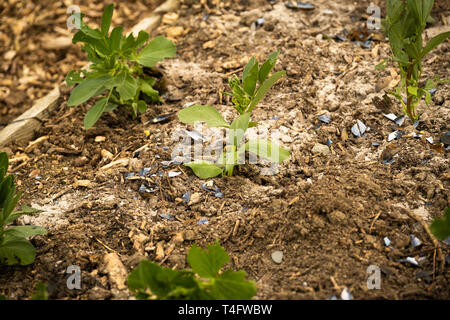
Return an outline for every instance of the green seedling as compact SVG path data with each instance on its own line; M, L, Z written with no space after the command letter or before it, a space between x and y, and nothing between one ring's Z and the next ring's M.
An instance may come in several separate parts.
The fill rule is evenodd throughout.
M84 120L84 126L87 130L92 127L104 112L109 112L120 106L126 106L131 110L133 118L147 110L147 103L161 101L158 91L154 87L157 79L145 68L153 68L158 61L175 56L176 46L165 37L158 36L145 45L149 39L149 34L141 30L136 38L131 34L122 36L123 26L117 26L109 33L114 7L112 3L105 8L102 18L101 29L92 29L82 21L83 15L79 14L81 28L74 36L72 40L74 44L80 42L84 44L82 48L87 54L87 60L91 62L88 70L72 70L65 79L68 85L78 84L72 92L68 102L68 106L78 106L93 97L100 97L97 102L86 114Z
M251 299L256 293L257 289L254 281L246 281L246 274L243 270L236 272L230 269L222 270L224 265L229 262L229 257L225 250L218 243L208 246L208 251L198 247L194 244L189 251L187 257L187 261L192 269L180 271L162 267L152 262L145 260L140 262L140 265L131 272L128 278L128 286L138 299L177 300L187 299L188 300L243 300Z
M444 214L443 218L437 218L433 220L430 226L430 229L433 234L436 238L440 240L444 240L448 237L450 237L450 207L447 207L444 212Z
M32 214L42 212L24 205L20 211L13 211L21 195L21 192L16 192L13 175L6 175L9 164L8 156L4 151L0 155L0 263L6 263L10 265L16 264L20 262L21 265L27 265L33 263L35 258L36 252L34 246L26 239L38 235L44 235L48 232L41 227L35 226L14 226L6 227L11 223L24 214Z
M423 87L419 83L422 71L422 62L425 56L450 36L450 32L441 33L429 40L427 44L423 47L422 35L426 27L427 21L430 21L430 14L435 0L386 0L387 17L383 22L383 26L388 36L393 55L393 60L397 63L400 70L401 79L399 87L389 93L400 101L403 107L403 111L412 121L416 121L419 117L416 110L417 106L424 96L427 104L431 103L431 95L429 91L442 82L437 76L427 80ZM381 70L386 66L386 61L384 61L376 67ZM403 92L405 99L402 97Z
M275 73L269 76L277 60L279 52L277 51L272 53L264 63L260 66L257 60L253 56L243 69L242 81L235 75L229 78L228 82L232 92L226 94L232 97L233 107L240 115L229 124L215 108L211 106L195 105L186 108L178 112L178 117L181 122L188 124L192 124L198 121L204 121L208 127L220 127L229 129L227 145L225 149L216 162L196 161L184 164L190 167L197 176L204 179L214 177L224 173L228 176L232 176L234 168L239 163L246 152L250 152L260 157L273 162L280 162L289 158L290 154L289 150L282 148L268 140L262 139L250 140L245 143L245 133L247 129L258 125L258 123L250 120L252 112L256 106L265 96L275 83L287 73L283 70Z

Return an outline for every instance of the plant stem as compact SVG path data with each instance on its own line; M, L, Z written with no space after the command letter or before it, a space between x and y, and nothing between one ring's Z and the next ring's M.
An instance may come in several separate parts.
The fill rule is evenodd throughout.
M406 95L407 99L406 106L406 112L409 118L414 122L415 120L415 113L411 105L412 103L412 95L409 93L408 88L411 81L414 65L411 58L410 57L410 61L411 63L408 69L406 77Z

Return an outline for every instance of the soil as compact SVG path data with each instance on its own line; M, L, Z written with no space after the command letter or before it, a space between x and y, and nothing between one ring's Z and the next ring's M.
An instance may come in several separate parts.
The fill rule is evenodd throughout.
M45 210L37 216L23 218L18 222L44 226L50 233L31 240L38 250L36 260L31 266L0 266L0 293L12 299L27 299L38 281L47 282L51 299L127 299L132 297L129 291L118 286L105 259L108 254L115 253L129 272L144 258L175 269L187 268L186 253L194 242L202 246L218 240L231 256L230 268L244 270L258 285L257 299L329 299L347 287L354 299L450 299L450 275L448 263L443 271L439 264L450 252L448 244L439 241L440 251L436 251L432 240L423 226L440 215L449 204L450 188L449 149L438 144L440 135L449 130L450 84L439 84L430 105L420 104L421 120L416 130L407 118L401 128L382 114L402 114L400 104L383 100L384 88L398 80L391 63L385 71L375 70L375 66L390 54L389 44L381 37L367 50L350 41L338 42L331 38L362 26L369 1L314 1L316 9L310 12L289 10L282 1L240 1L236 4L208 2L208 6L185 0L174 23L185 31L174 37L172 25L162 24L154 33L173 37L177 44L177 57L160 63L169 85L162 104L151 107L145 115L133 120L124 109L102 116L94 128L84 131L83 115L95 102L91 101L80 107L66 107L71 88L64 88L58 109L46 119L35 138L46 137L33 147L16 143L7 146L13 160L11 170L24 193L21 202ZM280 143L291 150L291 159L280 164L278 175L260 176L260 166L247 164L238 168L232 177L211 179L224 195L221 199L201 188L204 182L183 165L167 164L177 143L172 137L177 130L192 129L172 117L163 123L151 124L153 117L174 112L191 103L214 105L229 121L235 116L230 101L220 92L229 90L226 79L233 73L238 73L252 55L261 60L277 48L281 51L274 71L286 70L287 76L277 84L255 110L254 117L264 128L281 133ZM436 75L446 78L450 67L450 44L448 40L427 56L424 63L424 78ZM78 265L82 272L82 289L67 290L67 267ZM431 28L442 28L450 22L450 9L437 0L439 11L432 11L436 22ZM369 265L381 267L381 289L369 290L367 285ZM311 151L316 143L325 144L329 138L332 142L328 154L315 154ZM353 136L351 129L358 119L368 127L363 137ZM140 169L149 167L157 175L144 181L136 177ZM400 139L388 143L387 136L395 130L404 130ZM276 264L270 256L275 251L283 251L282 263ZM142 183L157 192L141 195L138 191ZM186 204L180 199L187 192L198 201ZM82 61L78 54L72 53L70 68ZM410 234L422 241L420 247L412 248ZM120 158L122 163L109 169L101 168ZM318 117L324 114L331 118L329 124L319 122ZM418 267L404 261L407 257L416 258ZM262 27L253 23L260 17L266 18ZM389 152L394 162L382 163ZM179 176L169 177L168 172L181 172ZM130 172L137 174L129 180L125 175ZM384 242L385 236L392 242L388 247ZM414 132L422 134L420 138L412 138Z

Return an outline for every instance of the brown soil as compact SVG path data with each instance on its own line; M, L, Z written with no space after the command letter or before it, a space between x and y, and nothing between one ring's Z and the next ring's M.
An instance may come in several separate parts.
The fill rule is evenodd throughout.
M337 42L322 36L342 34L344 28L350 31L363 24L362 16L370 1L315 1L316 9L310 12L288 10L280 0L273 5L262 1L240 1L232 6L211 4L207 7L185 0L175 24L184 28L185 34L176 38L178 56L161 64L170 84L164 103L153 107L138 119L132 120L124 110L103 116L92 130L86 131L82 128L84 113L94 103L75 108L67 108L69 89L65 90L59 108L46 121L35 137L48 136L37 148L24 151L28 144L13 144L9 146L14 158L26 153L28 160L14 163L11 169L24 192L22 202L44 209L44 213L22 222L45 226L49 231L48 236L32 239L38 251L35 263L26 267L0 266L0 292L13 299L28 298L39 280L47 282L52 299L87 299L130 298L130 292L116 288L103 261L106 253L115 252L128 270L132 270L142 258L156 260L155 247L164 247L162 265L179 269L186 267L185 255L194 242L203 246L218 239L232 258L231 268L244 270L258 285L257 299L329 299L347 287L355 299L450 299L449 266L442 272L431 272L450 253L449 246L440 241L442 255L436 255L432 241L420 221L428 223L449 205L449 150L429 143L424 138L433 137L436 142L442 133L449 130L450 84L439 84L430 106L419 105L421 138L407 137L415 130L408 119L400 128L382 113L402 114L398 103L380 103L384 92L377 87L391 76L389 69L376 72L375 65L390 54L389 44L384 41L374 43L371 49L364 49L349 41ZM260 176L258 165L243 165L233 177L213 179L225 197L217 198L201 189L203 182L184 166L162 166L161 161L170 160L175 142L170 139L175 130L188 128L173 117L167 123L147 124L154 116L178 111L183 105L193 102L215 106L231 121L230 103L219 92L228 89L227 77L240 69L251 56L262 59L275 49L281 51L275 70L287 70L287 76L276 85L255 111L255 118L263 126L282 133L281 144L292 151L291 159L280 165L280 172L274 176ZM450 65L450 45L447 41L424 59L424 78L433 75L447 76ZM164 177L152 179L160 190L144 198L137 192L142 181L125 179L123 174L137 171L150 166L152 173L164 172ZM386 136L398 128L407 134L395 142L398 155L391 164L381 164L382 152L391 148ZM66 268L76 264L82 269L82 290L68 290ZM381 290L369 290L366 284L369 265L380 266L382 273ZM128 159L128 165L105 170L99 169L112 161L102 159L102 150L108 150L116 159ZM311 151L316 142L325 144L328 138L333 141L328 155L315 155ZM369 129L362 138L356 138L350 130L359 118ZM201 194L199 203L186 205L179 199L188 191ZM284 252L282 263L277 265L270 256L276 249ZM437 27L442 26L441 14L449 20L450 12L447 8L435 15ZM331 122L317 127L318 115L329 114ZM410 233L421 240L423 246L413 249L410 242ZM398 261L407 257L415 257L420 267ZM154 34L167 35L169 25L162 25ZM263 27L251 26L256 18L265 17ZM77 187L76 180L90 180L88 187ZM184 238L182 245L172 239L181 231ZM181 175L169 179L167 172L182 171ZM81 61L73 54L71 67ZM94 142L97 136L106 137L105 142ZM170 214L174 220L163 219L160 214ZM392 243L386 248L383 237L388 237ZM197 224L198 220L207 218L208 224Z

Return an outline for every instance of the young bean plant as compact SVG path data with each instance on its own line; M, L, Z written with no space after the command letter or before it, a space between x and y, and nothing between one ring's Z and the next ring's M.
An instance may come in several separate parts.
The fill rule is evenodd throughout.
M393 91L389 93L397 98L402 104L404 113L413 121L419 120L416 108L423 97L428 105L431 101L431 97L430 90L434 88L441 82L439 77L434 77L426 81L425 85L419 85L422 71L422 62L425 56L450 36L450 32L442 33L430 39L424 47L422 37L435 0L386 0L387 15L383 25L389 39L393 55L393 59L398 65L401 77L400 85ZM376 69L383 69L387 61L383 61ZM404 94L405 100L403 98L402 94Z
M257 290L254 281L246 281L246 273L242 270L236 272L230 269L222 270L224 265L229 262L229 257L225 250L218 243L208 246L208 251L198 247L194 244L189 251L186 258L192 270L174 270L170 268L164 268L155 263L145 260L141 261L139 266L134 269L128 277L128 286L138 299L177 300L245 300L250 299L255 295Z
M82 48L87 54L87 60L91 62L88 70L72 70L65 79L68 85L78 84L72 92L68 102L68 106L78 106L93 97L99 97L96 104L85 114L84 126L87 130L93 126L104 112L109 112L120 106L126 106L131 110L133 118L147 110L147 103L160 101L159 93L155 88L156 79L151 69L158 62L164 59L173 57L176 51L174 43L162 36L158 36L145 45L149 39L149 34L144 31L140 31L136 38L131 33L127 36L123 34L123 26L117 26L109 32L114 8L112 3L104 9L101 24L101 29L93 29L83 22L83 15L79 13L80 29L74 36L72 40L74 44L80 42L84 44Z
M21 265L27 265L33 263L35 258L36 252L34 246L26 239L38 235L44 235L48 232L41 227L35 226L7 226L24 214L33 214L41 211L23 205L21 211L14 211L22 192L16 192L16 188L14 182L14 177L11 175L6 176L9 163L8 156L4 151L0 155L0 263L6 263L10 265L16 264L20 262Z
M279 52L275 50L261 66L253 56L243 69L242 81L235 75L229 78L228 82L232 92L226 94L232 97L233 108L238 112L239 116L229 124L213 106L195 105L186 108L178 112L178 117L181 122L188 124L192 124L199 120L205 122L208 127L220 127L228 129L228 140L225 149L215 162L211 162L195 160L184 165L190 167L197 176L204 179L214 177L224 173L228 176L232 176L234 167L242 162L241 160L246 152L250 152L260 157L273 162L280 162L289 158L290 154L289 150L282 148L268 140L264 139L256 139L245 142L245 134L248 128L255 127L258 123L250 120L252 112L256 106L265 96L275 83L287 73L283 70L275 73L269 76L277 60Z

